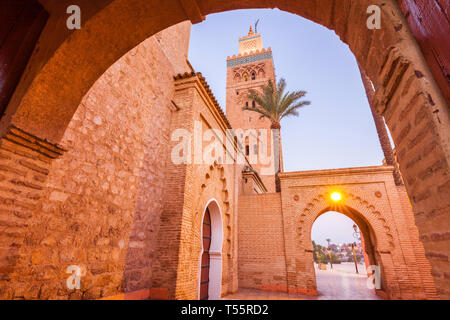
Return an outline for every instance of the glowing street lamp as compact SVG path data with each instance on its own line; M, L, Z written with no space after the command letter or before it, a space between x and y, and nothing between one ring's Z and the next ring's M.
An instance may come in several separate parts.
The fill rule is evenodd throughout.
M355 239L358 239L356 240L361 241L361 235L356 224L353 224L353 228L355 231L353 235Z
M331 197L332 200L336 202L340 201L342 198L342 197L341 193L337 192L333 192L330 197Z

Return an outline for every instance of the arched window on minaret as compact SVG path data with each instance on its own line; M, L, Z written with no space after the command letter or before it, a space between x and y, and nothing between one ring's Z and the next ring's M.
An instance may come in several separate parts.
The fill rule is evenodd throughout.
M265 76L264 70L262 69L261 68L258 72L258 78L264 78Z
M244 81L248 81L248 74L246 73L244 73L243 76Z
M249 138L247 135L245 138L245 152L246 156L249 156L250 152Z
M254 72L252 72L252 77L251 75L252 80L255 80L256 78L256 73Z
M256 106L256 104L254 100L252 102L252 107L255 108Z
M249 105L248 101L246 101L245 106L246 107L250 106Z

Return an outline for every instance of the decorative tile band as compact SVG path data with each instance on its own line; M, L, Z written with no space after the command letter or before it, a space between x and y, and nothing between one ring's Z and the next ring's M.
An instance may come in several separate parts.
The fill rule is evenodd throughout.
M254 62L264 60L271 59L272 57L272 53L273 52L270 51L259 54L246 56L240 58L228 60L227 63L227 67L232 67L240 65Z
M245 37L241 39L239 39L239 42L247 40L256 38L260 38L262 36L258 35L257 36L249 37Z

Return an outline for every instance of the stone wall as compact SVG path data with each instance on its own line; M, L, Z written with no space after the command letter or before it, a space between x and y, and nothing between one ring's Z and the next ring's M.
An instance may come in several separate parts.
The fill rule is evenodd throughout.
M95 84L84 98L60 142L66 152L53 163L38 154L28 156L9 148L8 142L2 144L2 168L6 169L10 162L23 162L23 170L17 169L9 174L10 189L1 190L5 210L13 210L16 214L3 215L2 231L11 232L11 239L2 237L2 264L9 274L1 279L2 298L55 299L93 299L151 287L152 269L160 216L163 205L163 188L166 181L166 160L168 148L170 116L174 108L171 102L174 90L173 77L177 72L190 70L186 62L190 25L188 21L164 31L145 41L116 62ZM71 265L80 266L83 270L80 290L68 291L66 285L66 268ZM24 195L22 207L6 200L14 195Z

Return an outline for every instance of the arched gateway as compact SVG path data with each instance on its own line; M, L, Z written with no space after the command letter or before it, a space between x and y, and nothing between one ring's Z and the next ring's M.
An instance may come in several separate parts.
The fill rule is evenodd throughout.
M379 207L354 190L347 193L365 200L348 205L365 216L364 201L374 208L371 225L376 235L376 245L387 279L395 274L412 280L409 259L429 271L420 245L407 237L412 231L418 240L417 231L400 223L398 219L409 219L407 226L417 224L433 269L434 280L442 298L450 296L444 275L449 270L448 251L442 244L448 232L445 221L449 203L449 110L446 101L421 53L395 0L251 0L182 0L155 1L151 0L41 1L49 17L25 70L0 121L1 157L0 204L5 231L2 237L0 296L6 298L44 298L54 297L91 298L107 297L123 292L138 292L138 296L160 298L195 298L198 291L196 277L201 243L199 230L201 221L195 204L213 198L220 199L224 233L222 293L238 289L237 272L238 181L242 169L231 166L215 170L207 165L199 169L187 164L161 166L170 157L164 148L168 144L170 127L161 127L163 123L191 130L196 120L224 132L229 126L203 78L190 70L186 62L187 42L171 29L162 35L157 33L169 27L183 29L178 23L188 20L199 24L207 14L246 8L277 8L307 18L335 31L350 48L375 90L372 107L385 117L396 145L399 164L414 211L407 216L396 214L399 205L409 207L402 201ZM255 196L270 199L270 204L260 210L283 208L282 220L274 220L270 227L286 231L284 244L275 239L271 245L282 259L271 260L277 272L269 279L256 279L255 286L313 293L316 287L308 269L311 264L309 246L298 247L304 231L298 216L311 210L333 181L328 181L305 194L308 188L291 188L285 176L285 193ZM385 288L392 297L432 297L430 283L418 275L407 289L404 283L393 282ZM65 287L64 269L73 264L87 265L89 285L80 292L72 292ZM67 6L77 3L82 9L82 29L74 31L67 30L64 17ZM367 29L367 7L377 5L381 8L382 29ZM103 114L114 114L116 122L105 129ZM153 145L146 144L143 132L158 142ZM134 76L141 70L142 83L136 83ZM240 212L239 226L249 218ZM157 47L165 44L171 49L163 53ZM142 131L126 130L127 122ZM388 190L380 190L386 197L396 196ZM411 254L397 254L404 246ZM206 106L202 112L197 106L202 103ZM97 172L95 166L106 162ZM115 89L110 82L122 85ZM178 71L184 74L174 79ZM148 64L148 55L154 65ZM240 271L247 272L241 264Z
M371 167L282 173L280 177L281 183L281 194L271 194L249 195L240 198L240 217L239 276L241 287L288 292L294 294L317 294L317 290L313 259L313 248L311 240L311 231L314 221L322 214L328 211L336 211L345 214L357 223L364 237L366 253L371 264L379 266L382 274L382 290L390 299L419 299L435 297L435 289L430 283L431 279L430 266L425 258L413 220L410 204L402 188L395 186L392 175L393 167ZM341 200L335 202L329 195L338 191L342 196ZM259 218L259 229L252 228L252 222Z

